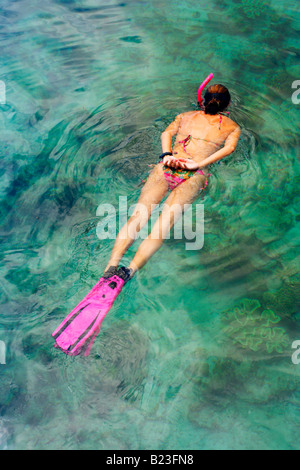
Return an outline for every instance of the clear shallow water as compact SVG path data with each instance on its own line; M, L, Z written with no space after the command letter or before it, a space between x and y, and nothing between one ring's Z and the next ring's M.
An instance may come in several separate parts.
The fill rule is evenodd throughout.
M300 387L300 367L291 363L292 342L299 339L299 173L297 162L299 143L299 106L291 104L291 83L299 78L299 12L294 2L253 0L216 2L168 1L49 1L45 6L34 0L2 1L0 10L1 34L1 77L7 85L7 102L0 110L1 133L0 188L1 228L0 339L7 345L7 365L0 365L0 449L299 449ZM113 242L96 238L97 205L108 202L118 205L118 197L128 195L133 204L138 198L140 182L160 151L160 133L177 113L196 108L197 85L212 70L217 81L229 86L233 99L231 115L244 129L236 154L215 167L205 199L205 247L199 252L186 252L184 241L170 240L121 295L105 321L90 358L69 358L53 348L52 331L93 285L105 267ZM135 252L132 248L125 261Z

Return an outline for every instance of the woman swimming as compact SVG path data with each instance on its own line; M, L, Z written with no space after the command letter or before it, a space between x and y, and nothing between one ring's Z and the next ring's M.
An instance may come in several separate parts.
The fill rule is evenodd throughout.
M200 191L206 187L209 175L207 170L208 166L220 160L234 152L240 136L240 127L229 118L220 114L226 109L230 102L230 93L224 85L214 85L209 87L204 97L204 103L203 110L187 112L179 115L174 120L161 135L162 151L162 162L155 166L141 192L135 211L118 235L105 273L109 276L115 272L122 258L134 241L137 234L147 222L155 205L159 204L169 191L171 191L165 202L163 211L155 224L151 233L141 244L128 268L121 268L129 279L146 264L162 245L165 238L176 221L181 216L185 204L191 204L198 196ZM172 149L172 139L176 134L176 140Z
M162 134L162 161L155 166L142 190L133 214L118 235L107 267L103 276L88 294L72 311L54 332L55 345L68 355L79 355L83 350L85 355L89 355L93 343L100 330L102 322L125 284L160 248L174 224L183 212L185 204L191 204L206 186L208 177L207 166L229 155L235 150L240 134L240 127L227 117L223 117L220 113L225 110L231 100L227 88L221 85L210 86L205 95L204 109L200 111L188 112L177 116L175 120ZM147 222L154 207L167 195L170 190L161 214L148 237L140 245L129 267L118 267L121 259L134 241L137 234ZM176 134L176 140L172 150L172 139Z

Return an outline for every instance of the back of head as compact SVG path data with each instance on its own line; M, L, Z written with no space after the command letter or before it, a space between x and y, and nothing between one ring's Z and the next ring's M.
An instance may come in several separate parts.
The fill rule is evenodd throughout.
M205 94L204 98L204 102L205 114L209 114L214 115L225 110L229 104L231 99L230 93L226 87L220 84L216 85L213 85L209 87Z

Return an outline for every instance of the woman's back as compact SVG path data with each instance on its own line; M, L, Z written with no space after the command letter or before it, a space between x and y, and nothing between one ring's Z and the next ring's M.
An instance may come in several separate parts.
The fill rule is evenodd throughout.
M229 135L239 127L236 123L226 116L222 115L211 115L207 114L203 111L193 111L191 112L183 113L176 118L178 129L173 154L184 157L188 153L190 157L198 161L202 160L213 153L224 144Z

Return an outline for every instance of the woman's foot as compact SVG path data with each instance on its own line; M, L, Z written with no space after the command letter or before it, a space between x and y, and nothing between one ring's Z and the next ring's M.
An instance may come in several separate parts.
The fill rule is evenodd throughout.
M129 280L131 280L135 273L133 269L125 267L120 267L118 270L117 274L118 276L119 277L125 281L125 285Z
M105 279L107 279L113 276L118 274L117 271L118 271L118 267L116 266L111 266L107 268L102 277Z

